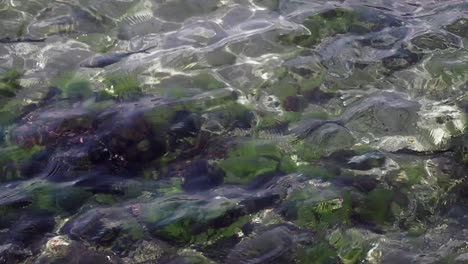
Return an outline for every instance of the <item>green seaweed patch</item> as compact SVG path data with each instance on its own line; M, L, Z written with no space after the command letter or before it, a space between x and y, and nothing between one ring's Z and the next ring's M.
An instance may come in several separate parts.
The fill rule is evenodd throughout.
M263 140L254 140L256 139L243 143L236 147L229 153L228 158L219 162L219 166L226 172L225 182L228 183L244 184L249 182L261 175L271 173L279 169L283 170L283 172L291 172L295 171L295 165L290 156L286 153L276 144L272 142Z
M1 181L7 181L16 180L25 176L21 172L21 168L24 162L28 161L37 153L43 150L44 148L40 146L35 145L31 147L12 146L0 148L0 163Z
M262 175L273 172L278 169L278 161L277 161L262 157L231 157L219 162L219 166L225 171L226 175L224 181L226 183L245 184L250 182L259 176Z
M350 206L349 199L340 198L336 198L322 201L312 204L305 204L298 208L298 217L297 221L298 225L304 227L309 228L318 232L324 232L330 227L338 224L339 225L347 224L349 221L350 210Z
M105 76L104 82L108 88L106 90L112 95L116 96L117 98L124 99L132 99L142 95L143 93L142 88L141 90L141 85L136 74L128 73L113 73Z
M146 225L150 233L157 237L179 244L184 244L191 243L197 240L197 236L206 232L210 229L210 225L214 220L224 216L230 210L236 208L236 203L228 200L215 199L207 203L203 201L186 199L176 200L175 198L156 202L145 205L141 211L143 212L141 219ZM207 237L206 234L201 237Z
M391 205L393 202L395 197L395 193L391 190L382 188L378 188L371 191L366 198L362 208L359 213L363 218L373 223L380 224L382 225L390 222L394 219L394 215L392 214Z
M271 93L272 94L276 96L282 101L291 96L295 96L299 94L300 90L300 87L296 79L286 70L285 71L283 71L287 73L280 73L280 75L277 81L271 85L270 89Z
M192 82L195 88L200 88L206 90L213 90L223 88L227 86L224 82L220 81L217 79L212 75L208 73L200 73L200 74L192 76Z
M13 99L8 101L0 108L0 125L10 125L20 116L24 105L22 101L17 99Z
M197 74L191 75L183 75L181 74L171 75L163 78L158 85L164 93L163 95L169 97L178 99L190 95L191 89L192 88L200 89L204 91L211 91L227 87L227 85L223 82L214 77L211 73L207 72L202 72Z
M319 165L315 165L311 164L309 165L302 165L297 167L297 172L302 174L303 175L308 178L315 179L313 178L317 179L330 180L335 178L339 175L335 172L331 170Z
M62 90L62 97L69 99L80 100L88 98L94 93L91 88L91 84L88 79L76 73L71 72L62 75L55 81L55 85Z
M455 21L451 24L447 26L446 27L447 31L448 31L454 34L468 39L468 19L466 18L461 18Z
M20 71L16 69L9 69L4 72L0 74L0 103L4 97L9 98L14 97L16 94L21 88L20 82L19 81L23 73Z
M336 249L326 242L321 242L311 247L303 250L299 252L298 257L300 263L304 263L325 264L336 264L338 261L338 257Z
M186 109L185 105L181 104L176 104L178 105L170 105L158 107L150 111L146 112L145 113L144 115L146 120L158 131L164 131L168 128L170 121L174 118L177 111L181 111Z
M302 24L308 29L310 33L306 35L299 35L289 34L280 36L279 40L286 44L293 44L304 47L312 47L320 43L323 39L350 32L367 32L371 30L374 25L359 20L359 16L355 11L339 8L332 10L326 11L322 13L308 17Z
M71 213L77 209L87 201L92 195L92 194L80 188L68 187L64 188L58 185L50 183L45 183L33 188L30 192L32 199L31 207L34 208L47 210L58 214L67 215Z
M161 184L158 188L157 192L164 195L164 196L182 193L183 191L182 187L183 181L183 180L184 179L180 178L173 177L169 179L169 180L162 183Z
M318 144L313 144L306 142L302 142L296 146L296 151L299 159L303 161L310 162L314 162L318 161L322 158L327 154L326 149Z
M220 239L224 238L228 238L236 236L242 232L242 227L251 222L252 218L251 216L243 216L236 221L232 224L227 227L223 228L210 228L205 232L201 234L196 236L193 243L201 244L205 246L211 245Z
M329 242L336 250L339 257L344 264L354 264L358 263L364 259L368 250L370 250L370 244L364 236L359 230L353 229L349 229L345 231L340 230L336 230L331 233L329 237Z
M348 223L351 212L351 207L350 198L347 193L341 194L331 189L321 189L312 185L308 186L305 186L304 189L293 192L286 200L285 203L287 209L286 214L295 218L295 223L301 227L310 229L320 234L325 234L329 227L337 225L344 225Z
M256 130L260 131L261 130L270 130L281 124L283 124L295 122L300 120L302 115L302 113L294 112L284 112L280 115L274 114L270 114L262 116L257 124L256 129Z
M410 164L402 165L401 167L402 171L406 174L407 180L408 185L412 186L413 185L420 183L422 179L426 178L427 174L425 169L424 164L418 163L416 164Z

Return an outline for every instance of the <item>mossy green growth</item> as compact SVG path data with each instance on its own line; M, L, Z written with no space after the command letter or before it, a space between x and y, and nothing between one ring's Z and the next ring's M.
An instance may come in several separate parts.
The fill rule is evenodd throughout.
M22 100L16 98L12 98L11 100L6 101L3 105L3 107L0 106L0 125L9 125L13 123L21 114L24 106L25 105Z
M89 98L92 94L91 83L84 77L72 72L63 75L58 78L55 82L56 86L62 90L62 97L70 99L84 99Z
M407 182L409 186L420 183L420 181L426 177L427 175L425 168L423 164L418 163L416 164L410 164L402 165L401 167L403 171L406 174L407 178Z
M338 257L336 249L326 242L321 242L316 245L299 252L298 258L300 263L304 263L325 264L333 264L337 263L337 259Z
M313 144L306 142L300 142L296 147L296 152L300 160L308 162L314 162L319 161L322 157L326 155L326 150L319 144Z
M320 233L326 232L327 229L331 226L339 224L340 225L348 223L349 219L349 215L351 211L349 198L345 196L346 197L339 197L331 199L319 201L304 200L298 210L297 224L300 226L305 227Z
M322 13L308 17L302 24L311 32L307 35L283 35L280 37L280 41L287 44L295 44L304 47L310 47L319 44L324 38L331 37L353 31L363 31L367 32L372 25L367 24L359 20L359 16L355 11L339 8L332 10L326 11Z
M374 223L379 224L383 224L387 223L393 219L393 215L391 211L391 203L393 202L395 194L392 190L381 188L377 188L370 192L366 198L365 202L362 209L360 213L364 218Z
M290 170L292 165L288 159L283 159L285 155L278 146L268 141L256 140L251 140L236 147L229 153L228 158L219 162L219 166L226 172L225 183L233 183L244 184L249 182L261 175L275 171L284 165L287 170ZM283 160L285 163L281 164Z
M3 97L9 98L15 96L17 91L21 89L21 87L19 81L22 75L22 72L16 69L10 69L6 71L1 73L0 74L0 102L2 102Z
M323 166L310 164L311 165L304 165L300 166L297 168L297 172L302 174L303 175L308 178L313 178L317 179L330 180L335 178L338 176L336 172L330 170L324 167Z
M345 231L340 230L336 230L331 233L329 237L329 243L335 248L337 252L339 257L344 264L353 264L360 263L365 257L366 252L370 249L369 247L370 245L364 236L359 230L353 229L349 229Z
M302 189L292 192L287 198L284 203L284 208L287 208L285 212L288 218L292 217L295 219L295 223L301 227L310 229L320 234L325 234L328 228L335 225L344 225L348 223L351 210L350 196L346 193L340 193L331 187L318 187L314 184L306 184Z
M213 90L223 88L227 86L225 83L218 80L212 75L208 73L202 73L192 76L192 82L194 87L196 88L200 88L206 90Z
M195 243L206 245L210 245L214 243L218 240L223 238L227 238L235 236L240 232L242 227L251 222L252 218L251 216L243 216L236 221L228 227L215 229L214 228L210 228L205 232L201 234L196 236Z
M124 99L129 99L141 96L143 92L141 88L141 85L138 79L136 74L126 73L113 73L105 76L104 82L107 86L111 94L119 98Z
M169 123L174 117L177 111L181 111L186 109L185 105L179 104L177 105L163 105L145 113L144 115L146 120L157 130L155 131L164 131L168 128L169 124Z
M221 217L228 211L236 207L236 203L228 200L212 200L207 203L200 200L182 199L178 200L174 198L155 202L146 205L141 209L142 213L141 219L146 225L150 233L157 237L175 242L179 244L185 244L196 241L197 236L205 232L210 228L209 225L212 221Z
M184 179L180 178L172 177L167 181L161 184L158 188L158 193L160 193L166 196L167 195L178 194L183 192L182 188L183 180Z
M69 187L64 188L61 186L51 183L45 183L45 182L37 186L34 186L29 192L32 197L32 202L31 207L50 211L59 214L67 215L71 212L79 208L86 200L92 196L92 194L84 190L79 188Z
M280 76L279 80L273 84L272 84L270 88L271 94L275 95L276 96L282 101L286 99L287 97L291 96L295 96L299 94L300 92L300 87L296 79L290 74L289 75L287 70L285 74Z
M157 89L156 93L170 98L178 99L189 96L193 95L193 88L198 89L205 91L212 91L223 88L227 87L227 84L215 78L211 73L207 72L201 72L196 74L190 75L186 75L178 74L174 75L166 76L159 81L161 82L157 85L158 91Z
M219 166L226 172L225 183L245 184L253 180L257 177L264 174L275 171L278 167L278 162L274 160L269 159L262 157L232 157L224 160L219 163Z
M447 26L446 27L447 31L462 37L468 39L468 19L466 18L460 18L451 24Z
M261 117L258 123L257 122L256 130L270 130L276 126L283 123L288 123L298 121L301 119L301 113L297 112L284 112L280 115L274 114L269 114ZM275 131L270 131L273 132Z
M7 181L16 180L24 176L20 170L23 163L31 159L33 155L43 150L43 147L35 145L31 147L14 146L4 147L0 148L0 169L1 175L0 177L1 181Z

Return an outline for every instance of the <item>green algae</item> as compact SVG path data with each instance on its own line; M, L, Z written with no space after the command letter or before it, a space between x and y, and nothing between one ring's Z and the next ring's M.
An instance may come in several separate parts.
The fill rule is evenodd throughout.
M130 99L135 98L142 95L143 92L141 88L141 85L136 74L130 73L113 73L105 76L104 82L108 88L106 90L112 95L118 98L123 99Z
M0 102L4 101L4 97L9 98L16 96L15 95L21 88L19 81L23 73L20 71L16 69L10 69L2 73L0 73Z
M58 77L55 81L55 85L62 90L62 96L65 98L77 100L75 99L85 99L90 97L93 93L91 83L84 77L76 73L70 72Z
M402 170L406 173L408 183L410 186L416 184L420 183L422 179L426 178L427 175L426 170L423 164L408 164L402 166Z
M251 216L243 216L227 227L223 228L210 228L205 232L199 235L195 239L196 243L202 244L205 246L210 245L223 238L229 238L237 235L242 232L242 227L243 227L251 222L252 218Z
M337 257L338 257L336 249L326 242L321 242L311 247L306 249L301 252L299 252L298 257L300 263L305 263L326 264L333 264L337 263Z
M382 188L378 188L373 190L368 194L364 203L359 213L366 219L374 223L383 225L392 221L394 217L391 210L391 205L395 197L395 193L391 190L386 189Z
M446 25L446 30L461 37L466 38L468 39L468 19L464 18L461 18L455 21L451 24L447 26Z
M323 13L311 16L306 19L303 24L309 31L309 35L283 35L280 37L280 41L287 44L293 44L304 47L311 47L320 43L324 38L331 37L353 31L368 31L372 26L360 21L358 14L351 10L338 8L340 9L330 10Z
M31 147L12 146L0 148L0 163L1 181L6 181L17 180L24 177L31 176L29 175L25 175L21 172L21 168L24 162L28 161L37 153L38 153L44 149L43 147L35 145Z
M253 180L259 176L262 175L273 172L278 168L278 162L274 160L269 159L262 157L232 157L219 162L219 166L226 172L226 176L224 182L226 183L245 184Z
M87 200L91 197L91 193L79 188L75 188L71 187L63 188L59 186L55 185L51 183L49 184L46 183L42 185L34 187L30 192L32 196L32 202L30 206L33 208L48 210L57 214L62 214L67 215L80 207Z
M244 184L249 182L260 176L280 170L284 172L292 172L296 170L296 166L290 155L289 155L273 142L262 140L251 140L240 145L231 150L227 158L219 162L219 166L226 172L225 182L228 183Z
M349 223L349 219L351 212L351 201L349 195L346 193L341 193L331 187L318 187L313 184L308 184L302 188L291 193L286 199L284 203L286 216L292 217L298 226L312 230L317 233L323 235L326 233L328 228L337 225L345 225Z
M329 237L329 242L337 251L339 257L344 264L354 264L358 263L364 259L366 252L370 249L370 245L366 239L360 231L356 229L349 229L344 231L340 230L336 230L331 233Z
M89 45L90 49L97 52L102 53L106 53L110 51L115 47L118 42L118 40L116 39L112 39L110 36L98 33L91 33L89 34L83 34L79 35L76 39L81 42L86 44Z
M324 167L319 165L310 164L308 165L304 165L298 166L297 171L297 172L302 174L303 175L308 178L314 179L321 179L328 180L336 178L337 176L336 172L330 170Z
M210 229L210 223L217 219L224 216L227 212L237 207L234 202L227 200L213 200L206 204L198 200L171 200L169 199L165 201L152 203L145 206L141 219L146 225L150 233L159 238L172 241L178 244L185 244L196 241L198 236L206 232ZM214 235L213 230L206 234L201 236L204 237ZM229 228L226 232L230 233Z

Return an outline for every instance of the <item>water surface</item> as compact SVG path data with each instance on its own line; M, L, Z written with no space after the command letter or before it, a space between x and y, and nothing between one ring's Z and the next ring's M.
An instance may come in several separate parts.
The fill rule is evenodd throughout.
M231 0L0 0L0 263L342 263L468 263L468 140L467 127L468 97L468 2L455 0L393 1Z

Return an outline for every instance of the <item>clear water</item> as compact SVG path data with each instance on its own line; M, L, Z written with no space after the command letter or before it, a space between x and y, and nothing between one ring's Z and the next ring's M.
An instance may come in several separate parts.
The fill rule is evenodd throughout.
M452 0L390 1L185 0L0 0L0 263L420 263L468 263L468 138L467 129L468 95L468 2Z

